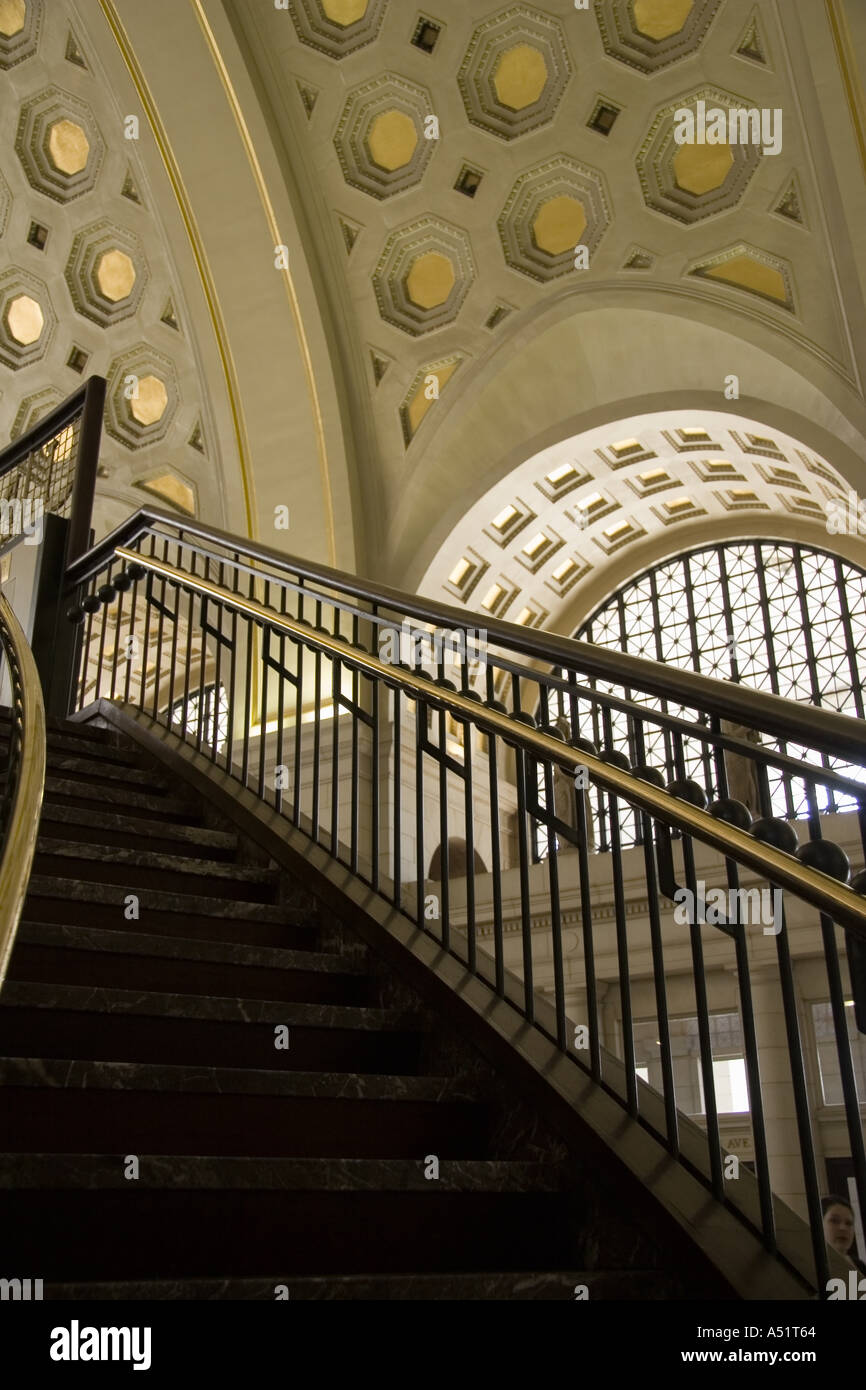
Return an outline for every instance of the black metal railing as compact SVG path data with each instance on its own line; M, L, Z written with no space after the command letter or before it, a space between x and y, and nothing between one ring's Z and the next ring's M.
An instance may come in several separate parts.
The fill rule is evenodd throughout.
M795 955L818 959L830 1008L832 1043L856 1191L866 1211L866 1161L856 1067L863 1061L849 1006L863 1029L863 983L845 963L866 941L866 903L860 895L866 831L863 785L819 765L825 752L861 769L866 762L861 721L498 621L467 637L465 612L382 588L146 507L70 568L68 604L81 639L73 679L73 709L107 698L149 715L238 780L441 943L588 1073L776 1251L779 1198L799 1208L810 1222L813 1286L825 1290L829 1265L821 1218L821 1165L811 1036L798 989ZM740 1117L751 1137L755 1175L731 1175L718 1053L719 1017L739 1015L746 1104ZM802 761L722 732L723 719L787 739L814 755ZM793 821L773 814L770 777L802 786L809 814ZM694 1019L692 1063L703 1110L683 1106L682 1020ZM730 796L731 758L742 758L754 774L755 807ZM634 691L670 694L696 718L675 718L635 703ZM646 744L662 730L665 765L647 767ZM628 718L628 750L614 746L613 711ZM796 1132L797 1161L779 1138L779 1125ZM638 1060L648 1031L655 1032L653 1064ZM554 700L566 723L536 722ZM768 1084L783 1114L764 1119ZM827 813L830 794L855 811ZM698 766L685 755L687 742L702 750ZM593 689L600 679L618 692Z
M46 756L45 715L36 667L25 634L5 596L0 589L0 724L0 987L4 981L26 894L36 844L45 778Z
M0 545L8 536L20 534L35 519L52 513L70 521L66 563L72 563L86 550L90 542L90 530L106 384L104 378L93 376L80 388L17 440L0 451Z

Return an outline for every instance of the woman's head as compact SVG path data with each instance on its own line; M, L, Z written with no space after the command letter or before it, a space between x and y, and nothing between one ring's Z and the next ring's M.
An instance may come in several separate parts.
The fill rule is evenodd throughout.
M850 1204L843 1198L832 1195L822 1199L823 1222L825 1237L828 1245L843 1255L848 1255L854 1240L854 1213Z

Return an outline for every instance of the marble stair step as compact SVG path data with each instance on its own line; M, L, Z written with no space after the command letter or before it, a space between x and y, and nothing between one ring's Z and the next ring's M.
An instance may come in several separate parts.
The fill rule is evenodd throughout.
M598 1234L581 1235L586 1212L579 1194L568 1190L572 1178L552 1164L463 1159L441 1159L438 1179L425 1178L425 1159L265 1159L138 1155L138 1179L125 1177L126 1155L27 1154L0 1154L0 1222L7 1268L31 1269L36 1262L46 1282L68 1281L259 1277L263 1268L284 1270L285 1277L367 1274L571 1269L581 1265Z
M52 766L54 760L58 758L71 757L80 759L85 758L96 760L107 766L122 768L140 768L142 764L141 753L133 747L119 746L69 733L66 729L58 730L47 728L46 735L48 765ZM9 726L0 720L0 755L5 757L9 746L10 736Z
M81 787L100 789L104 787L131 787L145 794L161 795L170 790L170 781L159 771L146 765L119 764L102 757L78 755L54 751L49 748L46 766L46 776L54 779L74 781Z
M415 1158L434 1152L441 1158L487 1157L490 1151L488 1107L448 1085L448 1078L376 1077L270 1072L85 1062L72 1063L49 1059L7 1059L0 1062L0 1126L6 1152L87 1153L111 1151L121 1140L125 1151L163 1154L260 1157Z
M45 1284L44 1301L275 1301L277 1289L287 1290L291 1301L327 1300L332 1301L483 1301L575 1300L575 1289L585 1286L589 1301L659 1301L682 1298L679 1282L662 1271L649 1269L522 1271L423 1274L401 1274L304 1277L278 1272L267 1278L91 1283Z
M136 888L134 895L138 900L138 919L127 920L125 903L130 893L126 886L37 875L30 879L22 920L29 922L54 922L69 925L89 925L111 929L229 941L247 941L251 944L315 949L319 930L307 909L291 905L233 901L193 894L170 893L148 888Z
M99 1089L115 1092L126 1088L222 1095L234 1094L360 1100L430 1102L477 1102L483 1098L476 1085L463 1077L451 1075L371 1074L357 1072L295 1071L219 1067L61 1059L41 1057L0 1057L0 1086Z
M161 892L191 893L211 897L275 904L280 876L276 868L249 867L192 857L183 861L142 848L119 848L59 839L39 834L32 872L41 876L56 875L77 880L122 885L129 889L146 888L158 882Z
M152 794L139 788L132 788L123 783L99 784L65 776L55 776L49 768L45 780L45 798L70 806L79 806L85 809L106 808L114 812L125 809L138 813L152 813L171 822L190 824L203 821L202 808L191 801L165 794Z
M88 723L46 714L46 730L49 735L55 733L77 740L97 744L104 748L115 747L133 748L131 741L114 729L102 727L94 723ZM10 723L10 709L5 706L0 706L0 729Z
M121 805L110 810L78 807L49 800L43 803L40 825L41 833L55 838L95 845L138 849L185 858L192 856L231 862L238 854L238 836L232 833L209 829L203 826L169 822L137 816L133 811L127 814Z
M7 978L20 981L73 984L160 992L228 996L239 993L245 998L299 1002L363 1005L372 1003L372 983L363 966L336 954L284 950L233 943L202 942L192 939L51 923L21 924L11 958Z
M0 1056L20 1057L35 1056L112 1061L165 1062L191 1065L256 1067L270 1069L418 1073L421 1053L421 1028L406 1012L367 1007L145 992L7 980L0 995ZM279 1025L288 1027L288 1048L276 1047Z

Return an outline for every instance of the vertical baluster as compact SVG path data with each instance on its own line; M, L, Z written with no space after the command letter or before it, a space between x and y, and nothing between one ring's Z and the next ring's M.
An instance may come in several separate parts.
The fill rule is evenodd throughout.
M332 662L332 693L333 715L331 762L331 854L336 857L338 852L339 780L339 720L342 677L342 664L335 658ZM341 638L341 611L335 607L334 616L334 635Z
M372 736L371 799L371 884L375 892L379 891L380 872L379 868L380 804L380 689L378 678L373 677L371 681ZM374 621L370 626L373 634L372 644L373 654L377 654L375 635L377 627ZM374 619L378 611L374 603L370 609Z
M491 863L493 906L493 929L495 972L495 990L500 997L504 997L504 939L502 905L500 819L498 776L498 752L496 735L491 731L488 736L488 779L491 814ZM494 706L500 705L495 699L494 670L489 663L486 671L487 703Z
M416 923L426 929L425 906L424 830L424 785L423 742L427 717L428 706L417 696L415 700L416 786L415 809L416 855Z
M301 776L302 760L302 725L304 646L299 640L297 646L297 676L295 710L295 754L294 777L294 803L293 822L297 827L300 823L300 815L302 784ZM303 579L299 579L298 596L298 622L304 622L304 604Z
M558 852L555 833L552 833L547 860L550 899L552 956L553 962L556 1023L556 1039L560 1048L567 1051L568 1043L566 1025L561 909L560 897ZM546 802L549 814L555 814L555 800L552 764L546 760L543 766Z
M393 692L393 733L392 737L393 759L393 772L392 777L393 799L393 901L395 906L401 906L402 888L402 765L401 740L401 693L398 686Z
M256 637L256 627L253 621L245 618L246 651L244 701L244 724L241 771L241 782L244 787L248 785L249 763L249 747L252 716L252 694L253 650ZM252 601L255 597L255 576L251 573L248 580L248 596Z
M160 578L160 602L159 617L157 627L157 644L156 667L154 678L154 695L151 714L154 721L158 721L160 685L162 674L162 650L167 582L164 576ZM169 541L166 537L163 542L162 553L162 561L168 563Z
M351 775L350 834L350 866L353 873L358 874L359 858L360 806L360 748L359 743L361 722L359 718L361 691L361 679L358 670L352 670L352 707ZM360 636L359 618L356 612L353 616L352 631L352 641L359 644Z

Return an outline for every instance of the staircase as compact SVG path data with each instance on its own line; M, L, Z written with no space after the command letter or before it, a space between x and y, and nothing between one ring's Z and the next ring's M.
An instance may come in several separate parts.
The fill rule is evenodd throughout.
M467 1044L453 1034L315 900L315 881L301 886L256 857L256 850L129 741L107 728L49 720L47 780L34 873L0 1006L0 1198L4 1275L43 1278L46 1299L574 1299L581 1285L594 1300L726 1296L715 1276L686 1268L664 1240L639 1229L622 1195L607 1187L598 1166L569 1151ZM8 713L0 715L0 760L9 741ZM288 1030L288 1048L275 1045L279 1029Z

